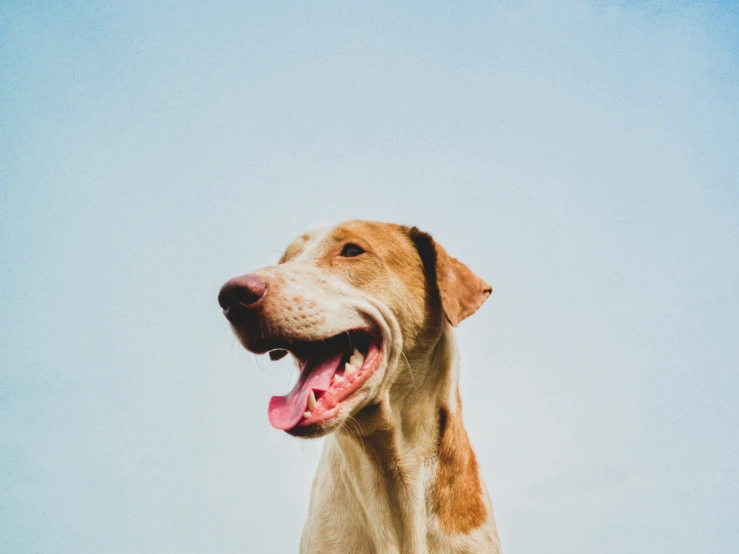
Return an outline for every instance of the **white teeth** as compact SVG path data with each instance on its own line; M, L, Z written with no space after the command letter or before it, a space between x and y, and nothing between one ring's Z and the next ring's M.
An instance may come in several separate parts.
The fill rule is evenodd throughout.
M357 368L351 364L346 362L345 367L345 376L351 375L357 371Z
M339 384L343 382L344 382L344 378L340 375L338 373L333 375L333 381L335 384Z
M357 368L361 368L364 361L364 356L356 349L354 349L349 361L350 364Z
M314 411L317 406L316 398L313 390L310 390L308 398L308 407L310 411Z
M309 411L305 411L303 415L306 419L310 417L311 416L311 412Z

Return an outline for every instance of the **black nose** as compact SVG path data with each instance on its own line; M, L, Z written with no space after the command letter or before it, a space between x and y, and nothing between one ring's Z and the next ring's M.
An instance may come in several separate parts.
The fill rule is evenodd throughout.
M230 280L224 284L219 293L218 298L219 304L224 311L226 316L230 319L240 311L250 308L260 300L265 294L267 286L266 281L261 277L257 275L247 274Z

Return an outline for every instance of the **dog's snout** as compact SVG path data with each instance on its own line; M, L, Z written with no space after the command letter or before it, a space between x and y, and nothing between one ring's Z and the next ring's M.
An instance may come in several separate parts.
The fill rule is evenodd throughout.
M266 281L258 275L248 274L230 280L224 284L219 293L218 298L219 304L229 318L241 310L249 308L255 304L265 295L267 287Z

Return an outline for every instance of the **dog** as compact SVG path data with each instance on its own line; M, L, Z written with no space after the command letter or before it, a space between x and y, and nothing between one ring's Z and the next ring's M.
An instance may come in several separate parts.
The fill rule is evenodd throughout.
M313 484L308 517L300 539L301 554L341 554L500 553L500 543L491 504L463 423L459 387L459 363L454 328L483 304L493 288L445 251L430 235L414 227L356 220L302 235L289 245L277 264L227 281L219 292L218 301L240 342L248 351L278 359L290 353L301 370L296 385L287 395L272 397L267 411L271 425L296 437L310 438L328 435Z

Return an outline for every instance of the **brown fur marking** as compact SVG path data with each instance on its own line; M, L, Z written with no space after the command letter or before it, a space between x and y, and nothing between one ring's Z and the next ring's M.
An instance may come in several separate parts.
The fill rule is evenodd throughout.
M457 402L459 407L457 413L452 415L446 407L440 408L438 455L438 466L436 478L432 491L432 506L443 530L450 534L468 533L483 524L487 518L487 510L483 499L477 461L462 422L461 413L461 403Z
M449 322L455 327L463 320L475 313L492 293L492 287L476 275L464 264L449 255L443 247L436 242L431 235L413 227L410 231L410 236L416 244L420 254L431 267L434 274L442 306Z

